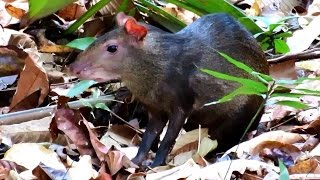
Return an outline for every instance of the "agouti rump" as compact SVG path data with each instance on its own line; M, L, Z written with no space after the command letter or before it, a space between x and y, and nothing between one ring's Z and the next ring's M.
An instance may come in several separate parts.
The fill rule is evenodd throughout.
M223 150L236 144L246 128L262 102L262 98L256 95L250 96L241 95L229 102L208 106L202 105L219 99L239 87L238 83L217 79L200 71L199 68L207 68L227 74L244 78L252 78L249 74L229 63L216 52L222 52L242 62L251 67L256 71L267 74L268 66L263 52L255 40L249 32L231 17L225 14L210 14L202 17L175 34L162 31L156 27L138 22L133 18L120 12L116 18L118 28L100 37L86 50L80 54L74 63L70 65L70 70L81 79L93 79L101 82L116 79L120 79L128 88L136 99L143 103L149 114L149 121L137 154L132 162L139 164L143 161L150 149L153 142L159 135L169 120L168 129L162 141L151 166L153 167L164 164L167 156L187 118L185 129L189 130L197 128L200 123L204 127L208 127L211 138L218 140L218 149ZM257 118L252 128L257 126L259 118Z

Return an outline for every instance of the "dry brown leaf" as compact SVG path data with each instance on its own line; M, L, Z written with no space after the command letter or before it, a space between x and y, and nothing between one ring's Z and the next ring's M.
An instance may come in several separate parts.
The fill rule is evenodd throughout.
M50 123L52 118L50 117L46 117L39 120L35 120L17 124L7 125L1 125L0 128L0 132L10 138L13 144L25 142L51 142L52 140L50 133L48 129ZM60 135L57 139L52 142L57 143L64 145L68 144L64 136Z
M114 139L116 141L120 143L120 144L124 144L129 146L135 144L132 144L133 139L134 140L136 141L136 132L130 128L124 125L112 125L108 130L106 134L107 135Z
M39 48L39 52L48 53L69 53L73 51L73 49L69 47L60 45L54 45L44 44L46 45L41 45Z
M193 130L181 135L177 140L171 152L172 155L178 154L184 152L191 151L189 150L197 149L198 145L199 137L200 135L200 140L204 137L208 137L208 129L206 128L202 128L201 131L198 129Z
M223 156L225 156L230 153L235 151L237 148L237 153L238 157L242 157L247 153L251 153L254 148L259 144L264 141L276 141L280 143L293 144L299 142L304 142L305 140L301 135L296 133L292 133L281 131L270 131L272 132L267 132L260 135L248 141L247 141L235 146L227 151Z
M299 162L296 164L288 168L289 173L292 174L299 174L316 173L314 172L318 167L319 169L319 163L316 159L312 158L307 160Z
M298 158L298 157L302 155L302 153L300 149L295 146L291 144L288 144L275 141L263 141L254 148L251 153L253 154L251 155L258 155L263 156L264 149L277 149L282 151L291 156L295 162ZM277 159L279 159L278 157Z
M76 146L78 150L81 155L90 155L94 164L98 165L100 164L100 160L98 158L96 153L93 148L90 140L90 136L87 130L87 128L83 123L79 123L83 120L79 112L80 111L72 110L73 109L60 108L55 112L55 116L53 122L57 123L57 128L66 134Z
M6 11L13 17L18 18L16 19L21 19L26 13L26 11L22 9L16 7L10 4L6 4L5 7Z
M275 166L259 161L254 160L250 160L238 159L239 160L225 161L219 162L208 166L197 171L192 173L193 174L186 179L231 179L231 176L234 171L236 171L241 174L244 174L245 171L248 170L251 172L259 172L264 174L259 174L264 177L270 173L279 172L279 168Z
M98 139L96 134L91 128L88 121L84 119L83 118L83 123L84 123L89 133L90 139L90 141L98 157L101 162L105 161L105 155L108 153L109 149L108 147L107 147Z
M100 175L96 178L94 179L97 180L112 180L112 176L109 174L105 172L102 172L98 174Z
M38 101L38 105L42 103L47 96L47 95L49 91L49 85L47 76L44 69L37 64L35 61L28 56L25 60L25 66L24 70L20 73L20 77L18 81L17 89L16 93L13 98L10 107L11 110L14 107L21 101L29 95L38 90L41 90L41 96L40 96Z
M3 160L8 160L16 163L27 168L27 169L31 170L38 166L39 163L41 162L45 164L50 164L50 166L55 168L56 169L62 169L66 170L65 166L64 166L55 152L50 150L39 144L33 143L23 143L19 144L16 144L11 147L5 154Z
M116 174L120 169L124 167L127 168L131 167L136 168L138 168L138 166L137 166L131 162L129 158L125 156L125 154L119 151L118 151L112 150L114 151L110 151L106 154L105 159L107 163L109 169L112 176Z
M72 3L70 4L58 11L57 15L67 21L72 21L79 18L81 15L85 13L86 9L86 8L78 3Z
M309 151L309 152L316 147L319 143L319 139L314 136L309 136L309 137L303 145L303 147L301 148L303 152L305 151Z
M24 59L26 58L27 54L21 50L14 46L0 46L0 77L5 76L14 75L18 74L22 71L24 64Z

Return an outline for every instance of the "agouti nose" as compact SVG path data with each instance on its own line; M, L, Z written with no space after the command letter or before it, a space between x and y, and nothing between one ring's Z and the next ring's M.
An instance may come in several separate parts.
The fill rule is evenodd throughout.
M78 64L77 66L77 63L73 63L69 65L69 69L71 73L72 72L74 74L79 75L81 71L81 67L80 69Z

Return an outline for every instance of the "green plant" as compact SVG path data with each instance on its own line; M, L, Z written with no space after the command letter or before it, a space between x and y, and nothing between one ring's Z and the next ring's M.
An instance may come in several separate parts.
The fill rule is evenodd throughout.
M243 63L236 60L223 53L217 52L225 59L230 63L241 69L254 77L256 80L241 78L222 73L208 69L200 68L201 71L219 79L236 82L242 84L239 88L224 96L216 101L207 103L206 106L226 102L231 100L235 97L239 95L259 95L264 98L263 102L260 106L254 117L252 118L245 131L240 139L241 143L249 129L266 104L270 105L275 104L283 105L291 107L298 109L305 109L310 108L308 105L300 101L299 98L305 95L320 96L320 91L309 90L305 89L298 89L292 86L300 84L305 80L320 80L320 78L300 78L296 80L274 80L271 76L254 71L253 69ZM284 90L288 91L295 90L300 93L283 93ZM290 97L290 100L286 100L276 99L279 97Z
M296 80L274 80L271 76L257 72L248 66L234 59L223 53L219 52L219 54L225 58L228 62L243 70L253 76L256 80L241 78L222 73L208 69L202 69L200 70L216 78L222 79L224 80L237 82L241 84L242 86L228 94L216 101L205 104L209 105L226 102L232 100L235 96L240 95L259 95L267 99L267 105L277 104L289 106L295 108L302 109L309 108L309 106L298 99L301 97L307 95L320 96L320 91L311 90L303 89L298 89L292 86L300 84L305 80L320 80L320 78L305 78L303 77ZM268 98L275 98L278 97L285 97L290 98L290 100L270 99ZM293 90L300 93L283 93L283 90L287 92Z
M263 17L255 17L255 19L259 20L259 21L264 23L267 27L264 31L259 33L255 34L255 38L259 39L260 44L263 50L267 50L271 48L272 48L275 54L282 54L286 53L290 51L289 47L285 41L285 39L292 36L292 34L290 31L282 32L280 31L281 27L286 28L286 24L287 25L284 21L293 17L288 17L281 20L276 23L271 23L267 18Z

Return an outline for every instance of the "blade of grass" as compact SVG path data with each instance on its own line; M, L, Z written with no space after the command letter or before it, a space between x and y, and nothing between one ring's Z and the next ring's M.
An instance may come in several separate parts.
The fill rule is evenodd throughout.
M69 34L75 32L84 22L95 14L103 7L108 4L111 0L100 0L99 2L94 5L85 13L75 22L63 33L65 34Z

